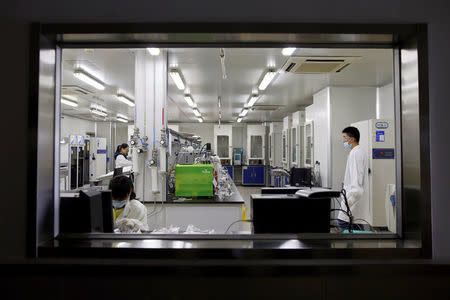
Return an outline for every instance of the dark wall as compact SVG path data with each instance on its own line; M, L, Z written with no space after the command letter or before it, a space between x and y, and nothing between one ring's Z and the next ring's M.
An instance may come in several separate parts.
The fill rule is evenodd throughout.
M450 211L450 200L446 189L449 181L450 160L448 155L450 143L448 138L450 130L450 102L448 90L450 62L450 34L449 1L411 0L396 1L388 0L367 1L353 0L344 1L326 0L302 1L298 0L256 1L229 0L225 1L197 0L148 1L88 0L69 1L43 0L39 1L11 0L2 2L0 13L0 30L2 42L0 53L2 59L1 84L2 121L3 155L1 181L3 193L0 199L0 235L2 242L0 249L0 258L23 258L25 254L26 210L26 142L25 138L27 117L29 29L28 25L32 22L202 22L276 22L391 23L428 23L429 45L429 66L431 159L433 250L434 258L440 260L450 260L450 219L448 215Z

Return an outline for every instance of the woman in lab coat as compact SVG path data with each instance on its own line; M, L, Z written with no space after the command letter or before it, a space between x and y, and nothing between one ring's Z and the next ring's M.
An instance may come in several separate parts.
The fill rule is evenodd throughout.
M136 200L131 200L130 196L133 190L133 184L130 178L124 175L120 175L115 177L111 180L109 185L112 195L113 215L114 227L116 232L129 233L134 233L144 231L148 231L147 210L145 206L140 202Z
M128 144L124 143L120 145L119 145L114 155L115 161L115 168L120 168L124 167L131 166L133 165L132 161L128 160L128 156L129 148Z

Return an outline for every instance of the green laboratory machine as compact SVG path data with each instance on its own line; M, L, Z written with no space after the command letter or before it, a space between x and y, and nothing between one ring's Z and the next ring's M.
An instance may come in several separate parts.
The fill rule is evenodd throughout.
M183 197L213 197L213 168L212 164L197 164L195 165L176 165L175 172L175 195Z

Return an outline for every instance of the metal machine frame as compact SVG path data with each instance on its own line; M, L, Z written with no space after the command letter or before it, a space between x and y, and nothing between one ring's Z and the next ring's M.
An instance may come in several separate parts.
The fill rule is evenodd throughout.
M391 248L381 249L337 249L324 257L342 257L341 252L350 253L350 257L370 257L374 255L378 257L414 257L427 258L431 257L431 222L430 163L428 97L427 25L377 24L309 24L293 23L271 24L270 31L272 38L271 43L261 37L269 28L263 24L251 23L241 24L169 23L147 24L35 24L32 33L30 57L30 86L28 136L28 179L28 253L30 257L38 257L38 244L55 237L58 232L57 224L59 191L58 187L59 173L59 157L58 148L60 103L54 100L60 98L61 58L61 48L121 47L147 47L150 43L163 47L184 47L188 46L205 47L283 47L289 39L289 46L304 47L354 47L367 48L382 47L394 49L394 84L396 95L396 121L400 125L396 134L399 138L396 147L401 155L397 161L397 182L402 183L398 196L407 198L408 202L416 202L419 207L420 222L417 227L411 227L405 218L400 231L403 235L401 239L419 235L420 247L412 250ZM404 49L418 53L415 65L418 71L414 80L418 81L417 97L402 92L403 78L405 67L400 58ZM411 162L409 172L415 172L419 179L418 183L402 176L403 165ZM402 144L420 143L420 150L413 152L401 152ZM264 251L258 248L257 253L266 257L283 257L282 252ZM53 79L51 85L40 83L39 78L42 74ZM252 256L252 248L244 253ZM45 62L41 59L44 55L50 59ZM44 165L44 162L53 162L53 166ZM42 142L42 137L54 142ZM419 123L419 130L412 129ZM244 39L240 33L247 33ZM181 254L185 253L182 249L178 249ZM49 216L53 216L53 220L48 220ZM346 239L355 238L347 235ZM236 255L236 248L231 252ZM330 235L321 238L329 239ZM252 240L252 236L244 238Z

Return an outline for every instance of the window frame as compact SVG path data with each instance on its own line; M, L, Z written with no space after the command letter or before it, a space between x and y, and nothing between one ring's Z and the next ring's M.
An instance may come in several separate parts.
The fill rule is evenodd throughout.
M412 40L418 52L419 72L418 76L419 86L420 148L420 199L422 228L419 233L421 244L418 253L421 258L431 257L431 213L429 144L428 93L427 24L303 24L299 23L289 24L271 24L269 31L266 24L242 24L220 23L212 24L204 23L182 24L174 23L164 24L160 23L152 24L146 24L33 24L32 29L30 55L31 60L28 134L29 132L28 165L28 210L27 214L28 224L28 243L27 247L29 256L34 257L38 256L38 245L50 241L55 241L51 234L53 222L57 222L57 206L48 209L54 220L42 223L40 210L48 203L54 203L60 189L55 189L58 171L55 164L44 171L51 170L54 182L51 189L39 182L36 175L40 170L38 166L38 157L44 148L40 145L38 133L42 109L39 80L40 71L39 54L42 49L53 49L55 53L54 86L58 86L60 82L61 48L68 48L99 47L108 48L114 45L118 47L129 47L134 46L145 47L148 43L144 44L132 41L112 42L96 42L91 40L83 43L66 42L63 38L65 34L81 35L86 34L108 34L149 33L177 33L181 27L185 33L238 33L247 32L251 34L266 33L296 33L313 34L326 33L338 35L347 33L363 36L373 34L391 34L393 38L391 46L398 51ZM354 47L371 48L373 44L363 42L359 44L307 43L299 43L295 46L328 47L332 46L341 47ZM280 47L283 43L250 43L250 47ZM400 74L394 80L396 94L395 99L400 95ZM53 124L57 130L56 112L60 111L56 102L53 107ZM47 147L51 153L51 159L54 163L58 155L53 147ZM194 43L199 47L211 45L218 47L225 44L215 43L204 44ZM224 45L234 47L243 45L239 42L233 41ZM60 95L57 87L53 93L56 100ZM400 73L398 60L393 67ZM161 46L174 47L169 43L160 43ZM387 249L387 253L394 254L396 249ZM39 189L47 189L44 194L39 194ZM55 130L51 135L55 142ZM52 108L47 105L46 109L51 112ZM403 239L410 238L406 235L399 238ZM288 156L288 148L286 148L286 159ZM354 251L359 252L355 249L350 249L350 253ZM44 199L50 202L42 203ZM339 256L338 250L335 256ZM377 45L383 47L387 45Z

